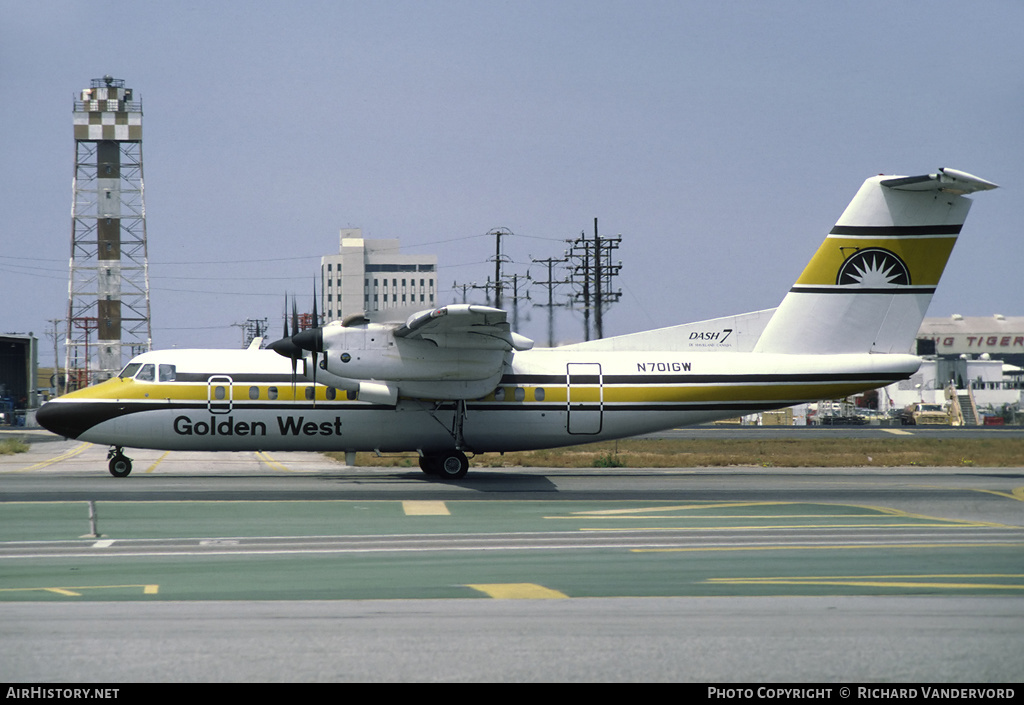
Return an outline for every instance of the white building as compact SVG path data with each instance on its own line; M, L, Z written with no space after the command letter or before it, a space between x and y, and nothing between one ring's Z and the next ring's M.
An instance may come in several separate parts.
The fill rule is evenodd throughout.
M409 313L435 306L436 296L437 255L400 255L399 239L363 239L361 229L341 229L339 254L323 256L321 261L322 293L322 310L325 314L325 321L341 320L351 315L390 310L399 318L406 309Z
M1013 417L1008 412L1017 411L1018 421L1024 404L1024 317L1003 316L969 317L954 314L947 318L925 318L917 336L917 353L923 357L921 368L910 378L861 396L862 409L876 410L884 415L894 415L908 405L920 402L958 408L967 425L984 423L986 417ZM834 413L835 400L826 400L825 404L816 405L818 417ZM801 425L800 407L795 407L794 424Z
M919 341L934 341L934 353L945 358L986 355L1019 366L1024 365L1024 317L996 314L992 316L976 317L955 314L944 318L925 318L917 337Z
M1020 376L1012 373L1019 369L1000 360L989 359L985 354L975 359L965 354L961 359L925 358L918 372L909 379L883 388L879 401L880 406L887 404L889 409L899 410L909 404L920 402L944 405L951 401L949 389L951 384L956 395L965 399L970 397L979 414L992 416L1000 414L1005 406L1019 407L1022 393Z

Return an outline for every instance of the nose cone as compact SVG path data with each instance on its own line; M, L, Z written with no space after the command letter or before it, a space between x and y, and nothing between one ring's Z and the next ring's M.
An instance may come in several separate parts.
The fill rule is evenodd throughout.
M292 336L292 340L296 346L304 350L315 352L323 352L323 329L318 327L316 328L308 329L300 332Z
M36 413L36 421L46 429L56 434L69 438L75 439L92 424L84 417L79 405L57 401L51 401L44 404Z
M267 347L282 356L292 359L297 359L302 357L302 351L293 341L289 336L270 343Z

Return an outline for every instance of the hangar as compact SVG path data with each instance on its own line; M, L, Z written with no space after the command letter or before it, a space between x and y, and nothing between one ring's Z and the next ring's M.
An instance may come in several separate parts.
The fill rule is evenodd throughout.
M919 353L929 353L919 347L923 342L926 347L930 340L935 345L929 352L943 358L959 358L963 355L977 356L988 355L990 359L998 359L1019 367L1024 367L1024 317L1010 317L999 314L985 317L968 317L955 314L945 318L925 318L918 335Z
M899 409L916 402L944 405L953 421L970 425L986 423L1013 423L1017 419L1024 400L1024 317L1010 317L999 314L982 317L969 317L956 314L943 318L924 318L917 339L917 353L925 358L918 372L911 379L886 387L890 408Z

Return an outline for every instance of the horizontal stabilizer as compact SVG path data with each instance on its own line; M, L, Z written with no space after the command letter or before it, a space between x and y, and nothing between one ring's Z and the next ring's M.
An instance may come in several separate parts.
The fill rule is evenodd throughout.
M891 189L909 191L940 191L962 195L978 191L996 189L997 185L965 172L946 168L939 168L938 173L909 177L900 177L881 180L881 185Z

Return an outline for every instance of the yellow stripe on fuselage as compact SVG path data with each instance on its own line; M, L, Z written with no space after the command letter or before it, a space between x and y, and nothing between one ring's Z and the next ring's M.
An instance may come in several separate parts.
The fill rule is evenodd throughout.
M784 401L840 398L883 382L856 381L809 383L742 383L687 384L683 377L677 384L593 385L573 385L572 403L632 404L637 403L684 403ZM209 401L209 385L193 383L150 383L116 379L64 395L66 399L205 403ZM275 402L283 404L311 402L305 391L311 384L286 385L246 384L232 384L230 402L243 405L247 402ZM539 402L561 404L569 402L565 383L554 386L534 385L524 387L523 400L515 400L515 385L503 385L504 399L499 401L493 393L482 400L489 403L506 404L511 407ZM316 385L314 398L319 402L346 401L343 390L332 400L327 398L328 387ZM225 399L212 399L212 403L227 403ZM269 389L276 389L276 396L270 398ZM251 395L250 389L258 389L258 396Z
M93 386L74 391L64 395L63 399L98 400L164 400L196 402L210 401L210 384L190 382L166 382L160 383L142 382L131 379L114 378ZM230 384L230 400L235 402L260 400L265 401L298 402L311 401L306 395L306 388L314 386L306 381L293 386L287 382L276 385L239 383ZM327 401L328 386L318 385L314 388L316 401ZM214 382L213 387L224 387L225 399L212 398L215 403L228 401L227 385ZM344 399L345 391L338 391L337 396ZM251 389L259 390L257 396L252 394ZM269 394L272 388L275 395Z
M846 382L844 383L798 384L781 383L772 385L756 384L681 386L675 387L606 387L603 391L604 403L655 402L685 402L782 401L796 399L832 399L846 396L865 387L863 383ZM597 389L592 389L590 400L597 401ZM573 400L577 401L577 390L573 389ZM584 396L579 401L586 401L588 397Z

